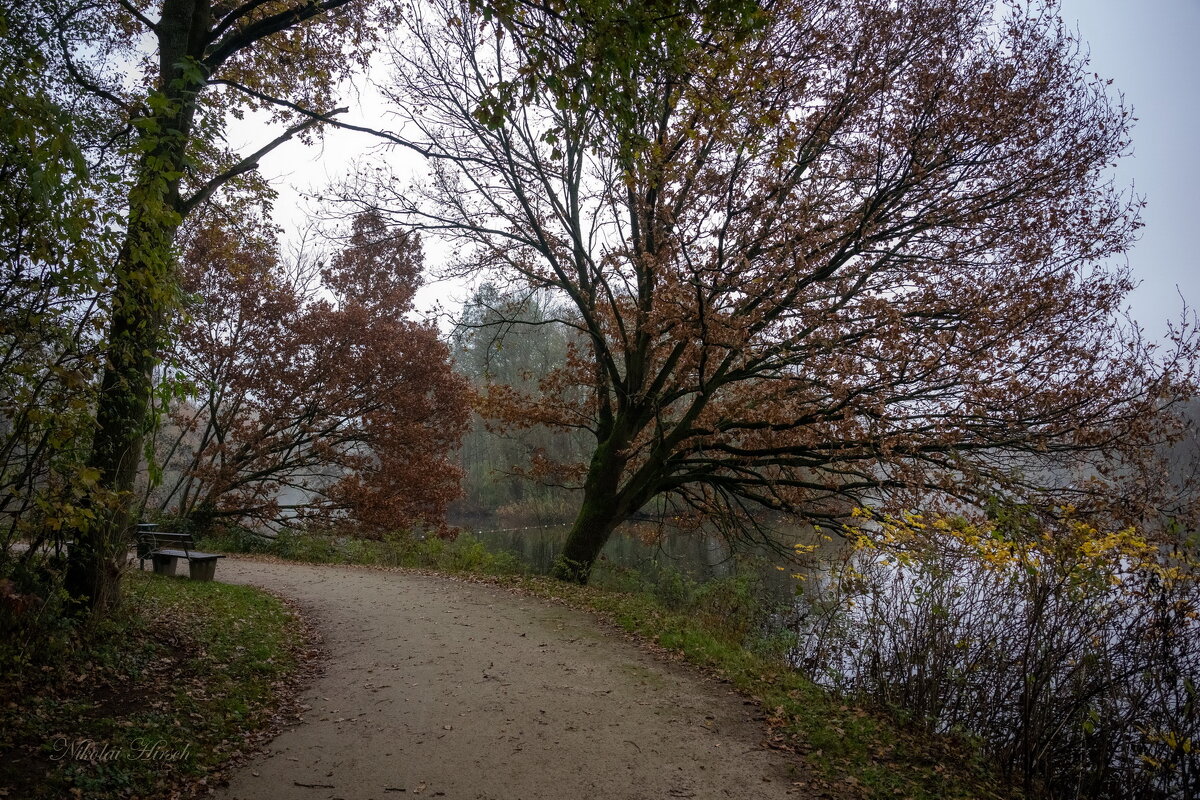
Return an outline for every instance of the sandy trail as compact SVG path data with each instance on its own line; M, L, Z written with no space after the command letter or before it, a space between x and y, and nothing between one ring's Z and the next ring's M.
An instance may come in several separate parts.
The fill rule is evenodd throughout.
M260 756L231 774L231 783L216 796L242 800L330 798L389 800L414 795L461 800L530 800L704 798L795 798L793 768L782 755L762 748L763 726L750 718L756 710L727 689L688 670L661 662L581 613L491 587L440 578L346 567L298 565L227 559L218 567L218 580L266 586L298 601L321 631L330 657L324 673L300 700L311 707L301 724L277 737Z

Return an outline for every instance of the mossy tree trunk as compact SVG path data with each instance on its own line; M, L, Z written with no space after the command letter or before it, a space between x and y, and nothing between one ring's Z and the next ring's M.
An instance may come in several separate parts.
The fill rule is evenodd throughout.
M180 185L195 112L195 95L206 79L199 61L210 26L209 0L164 0L158 32L161 71L158 88L147 101L150 113L138 119L140 159L129 196L129 213L126 237L113 270L114 284L104 372L98 403L89 467L95 472L98 490L92 502L92 522L76 532L68 569L66 588L82 607L103 611L118 600L121 557L128 547L132 492L142 453L143 435L147 427L154 365L161 347L164 326L176 296L172 248L180 222Z
M609 435L595 448L583 486L583 495L577 515L560 553L551 568L551 576L570 583L587 584L600 553L618 526L659 493L659 482L665 473L658 449L634 470L629 470L629 446L647 416L643 409L627 408L607 420L604 429Z
M113 270L114 290L105 368L89 466L97 484L91 504L92 522L73 532L75 542L66 586L86 608L102 609L117 599L120 556L128 545L133 484L138 470L150 404L152 372L177 295L174 255L175 238L182 218L230 180L257 168L261 158L287 141L342 112L306 108L315 100L332 105L332 90L359 62L346 57L347 49L370 39L377 21L369 14L342 14L324 35L308 37L289 63L274 63L269 59L243 68L288 76L283 82L303 97L299 103L226 81L244 94L224 99L232 110L266 102L298 111L306 118L266 145L203 183L188 198L180 199L181 180L189 164L189 150L194 134L198 94L230 58L246 53L254 55L261 42L303 25L329 23L338 9L360 0L296 0L290 3L218 3L215 18L211 0L161 0L159 20L150 19L139 4L122 4L132 22L157 43L160 64L156 87L136 108L111 94L107 96L125 109L138 133L137 150L139 159L131 189L125 241Z

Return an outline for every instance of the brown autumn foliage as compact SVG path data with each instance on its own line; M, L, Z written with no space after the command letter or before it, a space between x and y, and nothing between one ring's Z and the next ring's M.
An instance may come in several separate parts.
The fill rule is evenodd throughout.
M125 218L120 246L108 272L112 284L103 376L86 470L99 475L84 500L82 517L67 535L75 541L66 585L80 607L103 612L118 601L119 569L129 530L132 492L143 449L143 433L152 398L151 375L177 305L175 255L181 222L231 185L250 183L261 193L265 186L255 173L261 160L290 139L310 140L346 108L333 107L348 78L369 66L379 40L387 37L396 21L412 10L407 3L378 0L106 0L88 3L46 0L31 4L35 40L48 39L39 62L74 96L100 106L112 127L91 137L104 161L121 164L122 180L97 194L120 193L119 213ZM278 125L275 136L252 152L233 152L224 133L229 119L241 119L247 110L267 110ZM592 28L606 18L625 19L625 9L606 0L579 0L562 17ZM544 10L540 1L500 0L476 5L520 28L526 5ZM631 19L671 26L674 16L656 3L639 10ZM702 6L734 11L753 6L750 0L720 0ZM634 52L622 36L608 37L607 52ZM614 88L614 75L599 74L591 83ZM697 1L665 6L671 12L697 9ZM375 131L396 144L402 138Z
M446 504L458 494L460 471L449 457L465 429L468 403L465 383L450 370L449 353L432 322L412 321L413 297L421 282L422 254L417 236L388 233L377 218L360 215L344 248L325 266L282 265L270 235L240 236L212 224L200 227L189 237L181 265L186 290L197 298L180 326L172 362L193 389L170 416L175 437L161 452L171 479L160 493L160 509L184 516L198 529L223 521L259 529L312 524L351 529L357 535L375 535L414 525L443 529Z
M1111 182L1109 167L1129 151L1130 112L1087 64L1082 48L1049 3L996 4L987 0L906 1L784 0L763 5L763 24L755 36L723 39L720 30L686 39L688 49L644 67L626 120L590 106L586 76L555 72L583 101L566 104L521 82L528 62L549 57L518 29L501 35L454 0L439 0L412 18L408 39L394 46L394 105L433 167L420 195L377 181L374 200L397 226L452 232L463 253L460 269L544 292L569 306L561 321L578 333L570 358L532 393L496 385L487 400L491 415L513 426L538 424L593 433L595 450L579 464L542 465L555 480L570 479L582 490L579 513L556 573L584 582L600 549L618 523L658 497L699 516L747 521L766 508L836 525L855 507L976 510L996 495L1042 506L1070 502L1084 512L1143 519L1166 496L1149 448L1174 426L1162 411L1193 391L1197 339L1185 329L1165 346L1147 342L1121 315L1133 281L1121 258L1139 227L1140 199Z

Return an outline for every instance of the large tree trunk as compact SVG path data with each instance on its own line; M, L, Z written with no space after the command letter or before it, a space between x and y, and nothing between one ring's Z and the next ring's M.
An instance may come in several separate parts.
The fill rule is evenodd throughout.
M152 370L159 350L164 317L174 292L169 264L175 224L154 219L131 219L128 238L117 263L112 313L106 352L107 360L97 408L92 448L88 464L97 474L97 492L92 503L93 520L87 529L76 531L67 574L66 589L82 606L101 611L114 606L119 596L120 558L127 548L134 483L140 463L152 387Z
M590 464L580 509L561 552L552 567L551 576L560 580L586 585L596 561L615 528L633 512L621 498L619 488L623 462L613 454L617 449L610 443L603 443L597 449Z
M97 490L92 502L93 522L75 533L66 579L66 590L85 608L102 611L118 600L121 558L128 547L133 488L139 465L152 388L151 374L159 352L164 325L175 298L173 247L180 220L179 199L180 182L195 111L195 96L202 80L187 68L202 51L209 26L209 0L164 0L158 33L160 62L159 101L149 104L154 112L140 124L142 155L129 196L129 218L125 241L114 267L115 280L104 377L99 397L89 466L97 473Z

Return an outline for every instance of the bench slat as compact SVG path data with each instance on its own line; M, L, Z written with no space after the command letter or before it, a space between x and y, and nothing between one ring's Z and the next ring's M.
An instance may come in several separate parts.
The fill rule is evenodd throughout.
M206 560L224 557L224 554L212 554L194 551L187 551L168 549L161 549L152 551L151 555L156 555L180 558L185 558L193 560Z
M184 558L189 562L191 575L196 580L212 580L216 561L224 555L191 551L194 541L191 534L185 533L138 530L138 557L143 560L148 558L154 561L156 573L161 570L164 574L173 574L175 559Z

